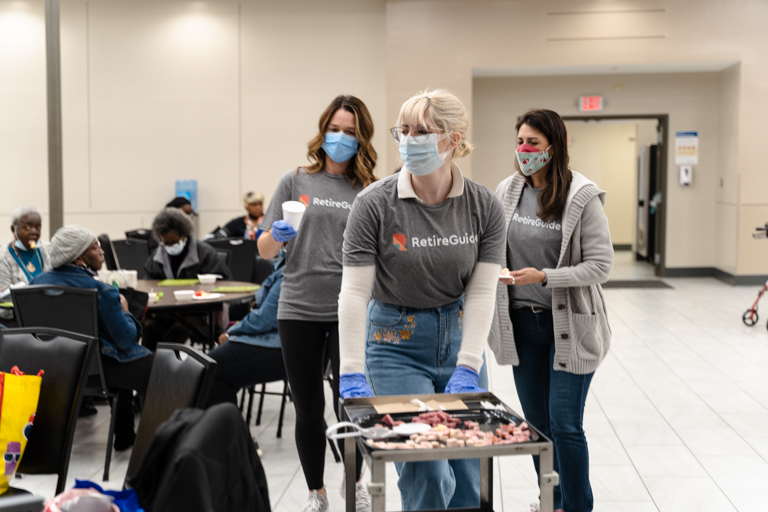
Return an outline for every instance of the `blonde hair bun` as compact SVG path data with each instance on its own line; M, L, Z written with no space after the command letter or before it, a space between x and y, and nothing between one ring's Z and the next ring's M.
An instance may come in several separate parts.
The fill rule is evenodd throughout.
M407 100L402 106L398 118L397 125L425 125L425 119L427 115L437 127L448 132L454 132L460 134L460 141L453 154L456 158L468 155L472 151L472 146L466 139L466 132L468 128L469 119L466 107L457 97L446 89L439 88L425 90Z

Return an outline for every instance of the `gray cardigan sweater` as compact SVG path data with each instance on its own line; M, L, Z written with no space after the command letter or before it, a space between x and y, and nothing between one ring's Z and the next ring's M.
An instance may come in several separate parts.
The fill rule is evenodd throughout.
M572 171L572 181L562 221L563 239L557 269L542 269L547 275L547 287L553 289L552 307L555 338L554 370L577 374L588 374L594 372L608 351L611 335L601 285L608 280L613 264L613 253L608 224L603 208L606 193L578 172ZM509 311L508 286L500 282L497 288L496 310L489 337L489 344L499 364L519 365ZM512 216L518 204L526 180L518 171L498 185L496 194L504 206L507 231ZM504 252L504 267L508 266Z

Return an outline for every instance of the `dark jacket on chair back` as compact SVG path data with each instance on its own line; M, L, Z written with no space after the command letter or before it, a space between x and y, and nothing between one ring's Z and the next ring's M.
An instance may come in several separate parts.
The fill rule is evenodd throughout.
M270 512L270 507L266 477L248 428L236 406L227 403L214 406L205 411L197 409L177 410L168 421L159 427L137 474L128 483L136 492L142 507L148 512L186 512L194 510L217 512L247 511L252 512Z

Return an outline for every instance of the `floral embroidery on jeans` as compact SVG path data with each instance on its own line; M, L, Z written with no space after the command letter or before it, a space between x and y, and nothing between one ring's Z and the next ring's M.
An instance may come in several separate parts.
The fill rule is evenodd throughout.
M371 336L371 341L374 341L378 343L385 343L398 344L404 340L409 340L416 328L416 317L412 315L406 318L402 329L394 327L393 328L377 327L373 323L374 331Z
M460 330L463 330L462 319L463 321L463 310L460 309L458 312L458 321Z

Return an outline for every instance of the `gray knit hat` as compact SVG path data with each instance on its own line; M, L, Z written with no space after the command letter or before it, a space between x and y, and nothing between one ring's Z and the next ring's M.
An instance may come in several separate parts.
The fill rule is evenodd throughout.
M49 251L52 268L57 268L73 262L88 249L89 245L96 240L96 236L90 231L82 226L74 225L69 225L61 228L55 233L51 240Z

